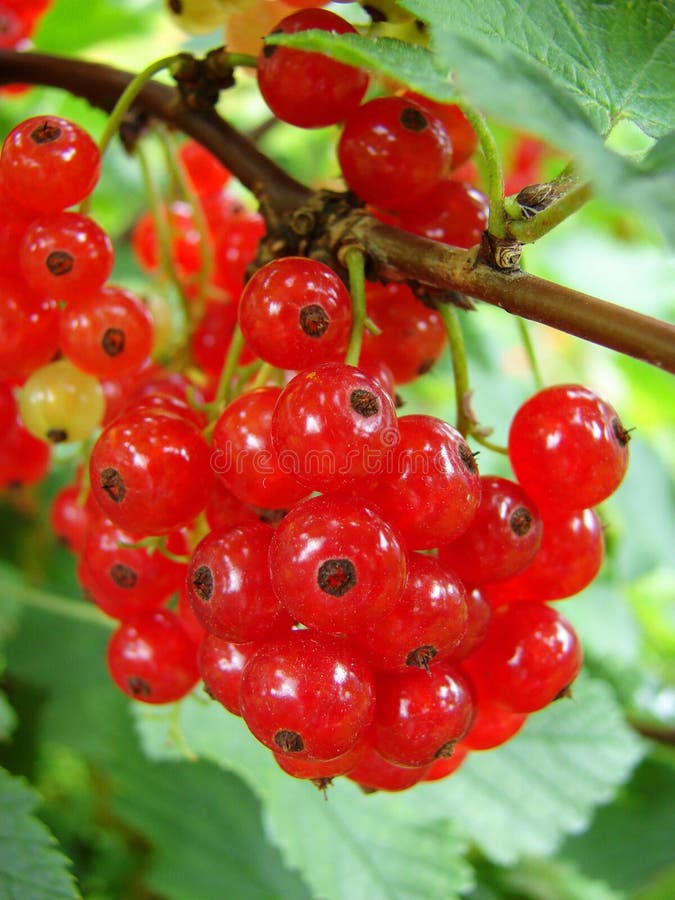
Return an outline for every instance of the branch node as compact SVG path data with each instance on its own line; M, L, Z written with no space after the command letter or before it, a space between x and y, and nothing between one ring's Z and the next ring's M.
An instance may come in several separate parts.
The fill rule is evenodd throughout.
M520 271L520 261L522 253L522 245L520 241L507 238L498 238L486 231L482 235L478 261L502 272L509 273Z

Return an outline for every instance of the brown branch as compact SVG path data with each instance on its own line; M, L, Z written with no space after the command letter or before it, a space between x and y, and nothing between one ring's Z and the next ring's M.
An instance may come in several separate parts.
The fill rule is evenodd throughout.
M140 110L165 122L195 139L212 152L248 188L257 194L264 190L269 203L280 212L291 210L306 201L311 192L258 150L255 144L215 113L196 112L183 106L177 89L151 80L141 90L131 110ZM76 59L44 54L0 50L0 84L27 83L60 88L87 100L94 106L109 113L134 75L109 66Z
M385 225L362 213L356 213L348 229L340 229L346 241L360 244L372 260L377 275L384 278L409 279L442 290L454 290L502 308L509 312L547 325L636 358L675 373L675 326L521 272L505 273L475 261L470 252L429 241ZM312 194L310 189L293 179L215 112L195 112L181 104L177 90L152 80L142 88L132 109L145 112L192 136L218 157L249 189L265 200L266 207L280 217L306 204ZM0 50L0 84L20 82L57 87L84 98L97 107L109 112L133 76L109 66L44 54L22 53Z

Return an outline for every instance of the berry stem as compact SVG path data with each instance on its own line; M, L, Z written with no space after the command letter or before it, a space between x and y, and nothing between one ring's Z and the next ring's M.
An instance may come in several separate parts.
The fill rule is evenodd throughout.
M12 597L22 604L51 614L87 624L91 624L112 630L118 625L114 620L106 616L94 605L42 591L22 583L15 586L12 591Z
M592 197L592 189L589 183L575 183L550 205L529 219L522 217L522 211L516 202L514 198L507 198L507 203L512 200L512 208L520 214L516 217L510 217L505 225L508 236L523 243L532 243L542 237L583 206Z
M228 403L231 397L232 385L233 380L239 359L244 346L244 338L240 328L237 324L233 332L225 361L221 373L214 398L213 405L216 410L219 410Z
M365 274L365 256L362 250L356 246L350 246L345 253L345 260L349 275L349 284L352 303L352 326L345 361L347 365L357 366L359 361L366 319Z
M436 307L443 321L448 338L453 372L456 406L456 428L466 438L472 430L472 422L467 411L467 402L470 396L468 365L465 342L457 311L451 304L444 304L438 303Z
M520 336L532 373L535 385L538 390L544 388L544 383L529 330L527 324L524 319L518 316L516 319L516 323Z
M488 232L499 239L507 236L506 221L506 215L504 205L504 179L500 153L495 139L483 115L469 104L460 100L456 103L467 118L478 138L485 162L489 207Z

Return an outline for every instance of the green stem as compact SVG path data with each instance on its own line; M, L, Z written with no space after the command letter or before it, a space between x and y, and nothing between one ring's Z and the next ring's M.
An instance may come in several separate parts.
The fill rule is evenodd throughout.
M146 83L150 81L155 74L181 60L186 55L181 53L164 57L152 63L134 77L121 94L108 120L99 144L101 155L104 155L110 142L119 129L127 112Z
M114 620L105 616L96 606L45 592L24 584L12 589L12 597L24 605L58 616L85 623L104 627L113 630L117 624Z
M226 405L229 400L231 395L232 383L239 359L244 346L244 338L240 328L237 324L233 332L228 351L219 380L213 403L216 408Z
M459 100L458 104L469 121L478 138L485 161L487 182L487 191L489 202L489 210L488 229L489 233L498 238L506 238L506 216L504 206L504 180L500 154L496 141L483 115L469 104Z
M527 324L521 317L516 317L516 322L524 349L526 353L536 387L539 390L544 387L544 382L538 362Z
M508 448L494 443L482 435L474 431L471 436L474 441L485 448L502 455L508 456Z
M457 311L451 304L438 304L437 309L443 321L448 338L452 364L457 412L456 425L458 431L465 437L472 431L472 422L466 411L466 401L470 393L467 357L463 333L461 328Z
M352 303L352 326L345 361L347 365L357 366L359 361L366 319L365 274L365 255L359 247L353 246L346 249L345 260L349 275L349 284Z
M258 60L257 62L257 57L251 55L238 53L232 53L227 55L229 63L233 68L239 66L251 68L257 68Z

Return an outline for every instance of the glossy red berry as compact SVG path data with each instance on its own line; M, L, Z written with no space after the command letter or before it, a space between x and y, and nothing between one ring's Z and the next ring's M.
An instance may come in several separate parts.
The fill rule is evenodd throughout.
M119 377L135 370L150 356L153 340L153 325L150 313L141 299L130 291L115 285L106 285L70 302L62 312L61 323L61 350L81 370L101 378Z
M405 91L402 96L407 99L417 103L437 117L442 123L450 139L452 147L452 170L456 169L463 165L476 151L478 147L478 139L476 133L463 112L457 104L439 102L411 91Z
M466 590L467 621L465 634L450 655L450 659L454 662L459 662L470 656L474 651L486 638L494 609L480 588L474 587Z
M81 553L84 547L88 528L92 520L92 504L80 499L81 488L79 484L68 485L57 492L52 501L50 509L50 525L57 539L73 553ZM98 511L94 510L93 515Z
M322 760L333 759L349 751L358 741L372 720L375 701L374 681L369 668L358 652L343 640L308 631L293 631L287 639L266 643L249 661L242 676L240 698L242 716L255 737L270 749L299 757Z
M92 191L99 177L101 162L99 148L85 130L71 121L57 116L38 116L25 120L15 127L5 139L0 156L0 172L9 193L25 207L41 212L52 213L61 211L81 201Z
M469 752L464 740L463 742L455 746L451 756L434 760L434 761L422 780L426 781L434 781L441 780L449 776L458 770L465 761Z
M613 407L588 388L572 384L562 384L543 389L533 396L516 412L509 433L509 456L517 479L541 509L580 510L598 505L616 490L624 477L628 461L628 435Z
M173 415L141 413L122 415L105 428L94 446L90 460L90 475L93 494L104 512L115 524L144 535L165 534L190 522L206 505L215 475L210 467L210 448L195 425L187 420Z
M428 372L441 355L447 344L447 336L441 317L437 311L425 305L417 299L408 284L392 283L387 285L368 285L366 293L368 314L380 331L379 335L365 331L363 343L364 351L375 357L382 359L391 369L396 384L405 384Z
M273 411L281 392L281 388L270 386L245 392L231 402L216 421L212 439L212 467L231 492L247 503L266 508L287 508L308 494L308 489L299 484L291 473L282 469L272 444L271 429Z
M513 481L496 476L481 476L481 503L468 529L454 541L439 548L439 558L469 584L479 584L508 578L525 568L535 557L542 540L542 522L536 507L521 487Z
M59 308L56 299L33 293L20 277L0 276L0 379L17 378L29 375L36 369L49 362L57 352L59 340Z
M431 199L426 203L401 214L400 226L409 232L459 248L469 248L479 243L488 223L489 207L487 196L473 185L453 179L446 179L438 185Z
M480 502L480 478L473 454L461 434L449 424L433 416L421 415L407 415L399 418L400 441L392 450L380 475L375 475L366 495L382 510L386 519L400 530L410 549L429 549L447 543L460 535L469 527Z
M269 563L273 589L292 617L303 624L331 633L357 633L369 623L385 615L393 609L404 587L407 575L407 562L399 534L370 507L358 499L341 495L323 495L306 500L293 507L276 529L270 547Z
M558 600L573 596L589 585L599 572L604 556L604 541L602 525L596 513L591 509L578 512L562 511L558 513L551 511L543 517L543 536L541 545L531 564L510 578L484 585L484 592L493 605L505 603Z
M198 654L198 664L206 693L233 714L241 716L239 698L242 674L247 663L262 645L261 642L236 643L224 640L212 634L206 633L199 645Z
M286 257L268 263L258 270L246 284L239 302L239 323L247 343L258 356L275 366L288 369L303 369L320 363L339 360L343 358L348 343L352 320L352 311L350 295L341 279L327 266L315 260L297 257Z
M0 487L5 488L31 484L41 481L48 473L50 461L50 448L47 443L34 437L25 427L17 415L13 424L3 434L0 443Z
M401 766L390 762L384 758L371 746L366 749L362 758L355 768L348 773L347 778L357 783L367 794L379 791L396 792L406 790L423 780L431 770L431 765L416 767Z
M192 187L199 196L221 190L231 178L231 174L223 164L201 144L191 138L181 145L179 152L179 157Z
M98 291L109 277L113 267L114 255L112 242L104 230L89 217L71 212L64 212L49 216L42 216L34 220L24 234L19 253L22 273L33 289L38 293L66 301L73 300Z
M134 699L145 703L158 704L173 702L181 699L189 693L198 681L199 675L196 659L196 648L181 626L176 616L168 610L160 610L140 614L121 624L113 634L108 645L107 660L112 679L123 692Z
M369 624L365 622L354 636L373 668L390 669L404 669L408 667L427 668L437 660L452 653L466 633L467 611L464 586L461 581L435 558L411 552L408 557L408 576L404 590L395 606L388 614Z
M436 759L452 755L455 744L465 736L471 726L474 710L469 683L459 670L443 661L425 671L413 668L400 673L387 673L379 676L376 681L377 703L371 733L375 749L388 761L402 766L421 766L430 764Z
M259 88L267 104L276 117L293 125L305 128L323 127L340 122L359 105L368 85L368 76L363 70L345 64L319 53L305 51L266 43L259 54L257 70ZM356 29L335 13L319 9L308 9L290 15L281 20L272 33L292 34L311 29L316 29L339 34L356 34Z
M193 612L206 631L224 640L239 643L263 639L290 621L272 587L267 567L268 550L273 533L269 527L260 523L212 531L203 538L192 555L187 573L186 590Z
M414 209L436 190L449 171L452 155L450 140L440 120L417 104L401 97L390 96L373 99L356 109L346 120L338 145L338 158L343 176L349 188L363 200L385 209L397 211Z
M553 608L543 603L525 603L503 607L494 613L488 636L469 661L469 672L478 672L480 678L485 684L485 693L511 710L522 713L534 712L546 706L559 697L564 696L580 671L582 660L582 652L578 638L570 623Z
M378 382L355 367L340 363L326 363L298 373L283 390L277 402L272 418L272 440L282 469L292 474L299 483L312 490L339 491L381 471L392 448L398 441L398 423L392 398Z

